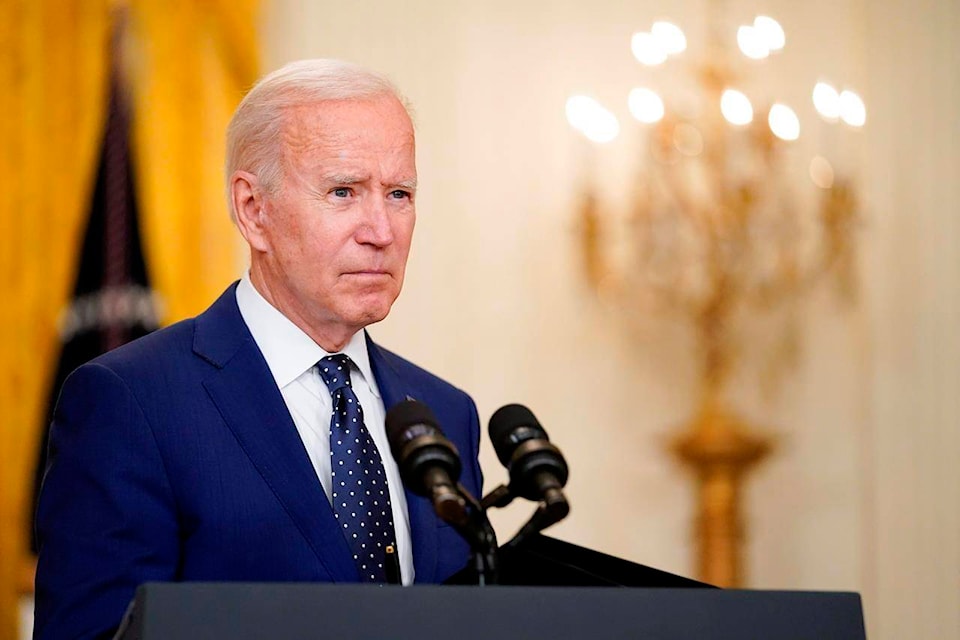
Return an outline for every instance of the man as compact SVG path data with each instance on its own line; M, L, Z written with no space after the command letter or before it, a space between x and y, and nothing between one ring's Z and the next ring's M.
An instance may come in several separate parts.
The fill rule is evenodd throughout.
M463 484L474 494L480 494L479 427L475 404L465 393L371 342L363 328L384 318L400 291L415 220L416 176L413 123L390 83L353 65L316 59L290 64L261 80L240 104L228 129L227 178L231 213L250 248L250 272L201 315L148 336L83 365L65 382L51 429L50 458L38 509L39 560L36 589L36 638L109 637L138 585L147 581L191 580L384 582L395 557L403 583L442 581L467 564L467 543L435 516L428 501L404 491L384 433L384 410L410 397L429 405L464 460Z

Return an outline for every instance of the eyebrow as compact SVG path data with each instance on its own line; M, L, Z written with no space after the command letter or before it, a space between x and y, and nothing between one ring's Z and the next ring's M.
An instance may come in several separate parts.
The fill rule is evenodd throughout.
M346 185L353 185L365 182L370 178L361 176L354 174L329 174L324 176L324 180L330 183ZM394 186L412 191L416 190L417 184L417 178L406 180L398 182L390 186Z
M363 177L353 174L329 174L322 177L325 182L327 182L339 184L350 185L361 183L366 181L368 178Z

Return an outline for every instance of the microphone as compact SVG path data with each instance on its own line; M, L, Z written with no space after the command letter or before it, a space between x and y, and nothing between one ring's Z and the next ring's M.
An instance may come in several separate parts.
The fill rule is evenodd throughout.
M392 407L386 414L386 430L392 453L398 464L404 484L414 493L431 499L435 511L442 520L455 525L465 525L468 520L465 499L460 495L456 485L462 470L460 458L456 448L444 435L430 408L414 400L407 400Z
M548 436L531 411L523 405L511 404L500 408L492 416L489 423L489 435L500 462L508 469L510 480L510 493L537 502L542 499L558 520L566 516L569 507L561 489L565 486L568 478L568 469L566 461L558 449L549 442Z

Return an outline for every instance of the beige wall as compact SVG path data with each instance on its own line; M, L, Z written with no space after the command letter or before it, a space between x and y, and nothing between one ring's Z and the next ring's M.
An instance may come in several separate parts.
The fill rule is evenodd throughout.
M867 262L872 294L870 310L874 349L872 353L869 437L871 456L864 473L869 493L869 520L874 524L864 541L863 556L868 559L867 601L885 637L947 638L960 636L960 467L956 464L960 445L960 226L960 48L956 36L960 28L960 4L923 0L908 8L890 0L872 4L867 24L869 79L876 106L868 173L872 225Z
M589 91L610 105L619 104L639 73L627 50L630 34L668 12L694 37L703 32L702 2L615 1L487 2L411 0L407 2L275 0L265 13L265 60L269 69L293 58L329 56L353 60L388 73L411 98L417 110L420 178L418 230L404 294L388 321L372 329L375 338L472 392L484 423L497 407L515 400L529 405L570 459L572 516L554 530L559 537L671 571L690 574L690 483L661 447L667 430L687 417L696 380L684 329L652 321L644 335L632 337L615 313L588 297L578 270L573 212L588 151L564 123L563 102L572 93ZM749 584L761 588L857 590L863 593L872 638L960 637L960 472L955 462L960 447L960 295L958 82L960 10L954 2L826 1L726 2L730 23L765 11L780 19L788 33L788 47L771 70L757 67L755 89L785 97L813 125L807 92L820 75L860 89L868 105L868 126L860 137L844 138L811 125L798 147L798 160L821 144L843 147L843 165L862 179L864 203L861 304L841 312L826 294L798 310L807 340L803 358L776 395L764 398L748 374L742 377L734 397L750 418L775 430L781 440L778 453L755 477L748 490ZM622 204L632 163L628 138L594 155L610 205ZM521 504L494 520L503 539L525 518L528 507ZM485 443L487 490L505 478Z

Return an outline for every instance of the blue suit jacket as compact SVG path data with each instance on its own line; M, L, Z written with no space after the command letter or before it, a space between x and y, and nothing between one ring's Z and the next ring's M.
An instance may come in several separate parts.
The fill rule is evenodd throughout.
M352 582L360 580L352 556L274 380L236 305L234 284L205 313L126 345L79 368L65 382L51 428L50 458L36 518L40 551L36 585L35 636L41 638L97 637L114 631L137 585L147 581L307 581ZM429 405L465 463L461 481L476 496L482 483L478 462L479 426L475 404L464 392L367 340L371 363L386 409L409 397ZM441 582L465 565L470 549L455 531L436 517L428 500L407 492L416 582Z

